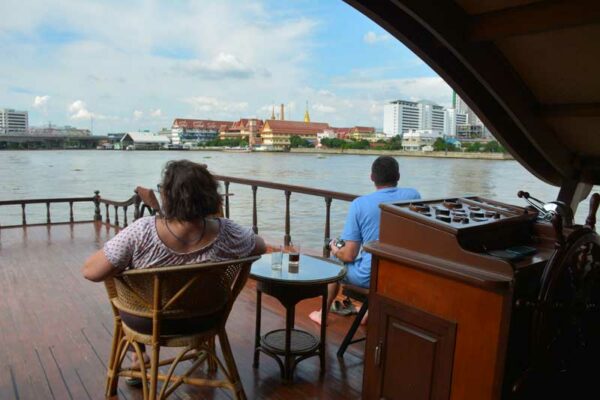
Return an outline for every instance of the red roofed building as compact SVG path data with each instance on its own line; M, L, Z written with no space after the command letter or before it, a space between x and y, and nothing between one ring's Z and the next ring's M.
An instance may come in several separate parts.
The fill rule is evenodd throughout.
M324 123L296 121L276 120L266 120L261 131L261 136L263 145L279 148L288 147L290 146L290 136L298 136L311 142L316 143L317 139L317 134L329 129L329 124Z
M194 119L188 119L176 118L172 125L172 131L171 142L174 144L179 144L183 142L205 142L217 138L220 130L225 129L234 123L230 121L206 120Z
M335 135L336 138L345 140L349 138L349 135L351 128L344 128L346 127L338 128L332 127L331 129Z
M258 119L241 119L238 121L234 122L229 126L221 129L219 133L219 139L239 139L248 141L251 145L258 144L258 135L264 124L262 120Z

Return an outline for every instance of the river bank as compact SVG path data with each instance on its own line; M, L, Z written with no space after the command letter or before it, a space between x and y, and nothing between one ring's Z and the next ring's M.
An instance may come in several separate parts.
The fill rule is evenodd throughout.
M328 149L306 148L294 148L290 150L291 153L312 154L336 154L359 155L383 155L407 157L447 158L462 159L498 160L513 160L513 158L510 154L506 153L461 152L426 152L414 151L392 150L374 150L344 149Z

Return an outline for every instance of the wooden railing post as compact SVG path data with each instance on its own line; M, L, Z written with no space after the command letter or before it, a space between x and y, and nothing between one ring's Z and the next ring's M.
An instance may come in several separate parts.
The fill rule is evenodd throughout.
M230 183L229 181L225 181L224 183L225 189L225 217L228 218L229 218L230 214L229 195L229 187Z
M109 209L109 204L105 204L106 215L105 222L106 224L110 224Z
M46 202L47 219L47 224L51 224L50 209L50 202Z
M325 197L326 213L325 225L324 234L324 241L330 238L330 210L332 201L332 197ZM327 258L330 256L330 251L328 247L324 243L323 250L323 256Z
M101 193L97 190L93 192L95 193L95 195L93 200L94 202L95 208L94 217L94 221L101 221L102 219L100 208L100 198L99 193Z
M70 223L73 223L74 222L73 207L73 201L71 201L69 202L70 212Z
M25 203L21 203L22 213L22 223L24 226L27 225L26 216L26 207Z
M286 201L285 222L285 227L284 244L285 246L289 246L291 242L290 229L290 197L292 192L286 189L285 193Z
M123 208L124 212L124 227L127 227L128 225L127 214L127 210L128 206L124 206Z
M137 190L135 190L134 209L134 220L137 220L140 216L140 212L141 198L137 192Z
M252 227L255 234L259 233L258 232L257 219L257 191L258 187L254 185L252 186L253 200L253 225Z
M119 207L115 205L114 207L115 215L115 225L118 226L119 226L118 208Z

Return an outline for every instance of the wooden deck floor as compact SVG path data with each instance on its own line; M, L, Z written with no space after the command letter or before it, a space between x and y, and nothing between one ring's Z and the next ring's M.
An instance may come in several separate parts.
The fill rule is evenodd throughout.
M106 368L112 331L111 313L103 285L89 282L81 277L80 268L86 257L101 246L106 239L114 235L114 231L105 225L83 224L0 229L0 399L103 399ZM363 365L363 344L351 345L342 363L334 355L351 321L351 317L335 317L328 329L327 372L320 379L318 361L316 357L301 362L297 368L294 384L282 384L275 361L263 355L259 369L252 368L255 297L254 286L251 280L238 299L227 325L228 332L245 390L249 399L359 399L361 390ZM263 296L263 330L284 327L283 309L274 299ZM201 390L183 386L172 397L176 399L229 399L231 395L221 390ZM307 318L308 311L318 308L319 299L312 299L298 304L296 326L318 334L318 327ZM141 399L141 393L120 382L119 399Z

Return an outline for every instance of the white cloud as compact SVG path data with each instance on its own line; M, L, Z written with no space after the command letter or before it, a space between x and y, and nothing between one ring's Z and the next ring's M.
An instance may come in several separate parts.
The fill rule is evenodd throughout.
M152 111L151 110L150 115L151 117L155 117L157 118L162 116L162 112L161 109L156 109Z
M93 118L94 114L90 112L87 108L85 103L81 100L77 100L69 105L68 109L71 114L70 118L74 120L87 119Z
M33 104L33 107L36 108L45 109L48 103L50 96L46 95L42 96L35 96Z
M138 120L142 118L143 116L143 111L138 110L134 110L133 114L133 118L136 120Z
M239 112L245 111L248 107L248 102L224 101L213 97L197 96L186 99L185 102L191 104L196 112L205 113L214 112L224 114L224 113Z
M390 35L386 33L382 33L381 35L377 35L374 31L368 31L363 37L363 41L368 44L374 44L379 42L383 42L388 40L392 37Z
M321 103L317 103L312 106L312 108L315 110L324 113L332 113L336 112L336 108L332 106L323 104Z
M101 114L95 113L89 111L84 101L80 100L76 100L69 105L68 108L69 113L71 114L69 118L72 120L83 120L94 119L104 121L120 121L121 118L114 116L109 116Z
M340 89L351 90L357 92L368 93L372 99L380 100L382 103L391 100L403 99L411 101L426 100L430 100L444 106L450 106L451 98L451 89L445 81L439 77L425 77L393 79L368 79L364 77L361 80L352 75L344 77L339 77L334 81L334 85Z
M251 67L234 55L226 53L220 52L216 57L209 61L194 60L181 62L176 65L175 70L183 72L192 76L198 77L202 79L226 79L230 78L237 79L248 79L256 77L268 77L272 74L267 70L263 68L257 68Z

